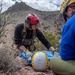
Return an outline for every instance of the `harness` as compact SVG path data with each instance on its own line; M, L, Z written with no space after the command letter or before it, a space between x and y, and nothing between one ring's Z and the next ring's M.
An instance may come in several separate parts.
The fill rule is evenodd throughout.
M34 45L34 40L36 37L36 31L33 31L32 36L32 37L33 38L29 39L26 38L27 34L27 29L25 23L22 31L22 35L23 37L22 41L25 47L31 51L34 51L36 49Z

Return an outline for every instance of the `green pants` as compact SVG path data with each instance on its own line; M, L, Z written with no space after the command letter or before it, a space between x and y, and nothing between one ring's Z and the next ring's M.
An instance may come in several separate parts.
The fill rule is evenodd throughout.
M57 57L52 59L51 59L49 63L50 67L53 71L55 73L59 75L75 75L75 60L65 61L64 62L61 58Z

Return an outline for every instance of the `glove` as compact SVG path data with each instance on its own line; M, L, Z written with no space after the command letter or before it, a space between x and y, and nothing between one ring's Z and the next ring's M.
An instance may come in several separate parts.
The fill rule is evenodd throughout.
M32 52L28 51L30 50L25 50L27 51L25 52L27 56L32 56Z

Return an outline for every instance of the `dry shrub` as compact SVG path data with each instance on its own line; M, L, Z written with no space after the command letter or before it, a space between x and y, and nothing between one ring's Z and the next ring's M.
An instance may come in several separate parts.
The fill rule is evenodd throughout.
M16 53L8 48L2 48L4 49L0 49L0 70L8 72L6 71L15 71L17 69L22 67L22 65L20 61L18 59L14 58L14 53Z

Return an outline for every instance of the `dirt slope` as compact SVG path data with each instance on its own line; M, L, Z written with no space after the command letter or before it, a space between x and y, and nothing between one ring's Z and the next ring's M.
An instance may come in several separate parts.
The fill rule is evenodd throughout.
M15 25L14 24L8 24L8 25L7 24L4 31L5 32L4 35L2 36L2 38L3 39L2 42L0 43L0 49L3 49L5 51L6 48L8 51L6 51L7 53L5 53L5 57L7 57L9 59L13 60L13 62L12 61L10 61L11 65L18 65L20 67L21 66L21 68L20 69L18 69L18 66L17 69L13 72L13 68L15 69L13 66L11 66L12 68L9 68L8 71L6 73L5 72L2 73L0 70L0 75L53 75L53 72L50 69L45 72L36 72L36 71L34 71L32 67L29 67L29 66L22 66L23 64L20 62L20 63L18 63L19 61L16 62L16 64L14 63L13 62L15 62L15 60L16 58L14 58L14 55L16 51L16 48L12 46L13 45L13 40L12 39L14 34L14 28L15 28ZM9 56L12 58L9 58ZM10 71L10 69L12 70ZM7 60L5 59L5 60ZM9 60L8 61L9 62ZM12 63L11 62L12 62ZM7 66L7 65L6 65Z

